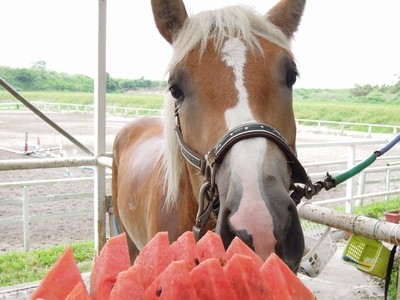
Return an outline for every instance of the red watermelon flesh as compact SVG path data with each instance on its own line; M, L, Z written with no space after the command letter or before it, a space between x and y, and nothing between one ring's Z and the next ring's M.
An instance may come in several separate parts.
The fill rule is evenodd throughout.
M240 254L236 254L232 256L232 257L224 267L225 275L239 299L247 299L251 300L262 299L268 299L268 289L267 284L262 275L257 265L251 257Z
M189 231L183 233L179 238L170 245L170 249L172 256L173 261L182 260L186 262L189 269L190 270L197 266L199 264L199 260L197 256L197 251L195 238L193 232Z
M173 260L172 255L170 249L170 244L167 232L158 232L142 249L133 264L138 265L142 268L143 283L145 290L152 283L154 279L170 265Z
M231 259L234 254L242 254L251 257L258 267L262 266L264 262L261 258L260 256L259 256L243 242L240 238L236 237L232 240L232 241L227 250L226 253L227 260Z
M82 277L76 262L74 258L73 252L71 247L68 247L64 252L58 259L53 266L41 281L38 287L34 292L31 297L31 299L41 299L39 298L56 300L60 299L64 300L67 296L74 288L78 283L84 284Z
M110 238L102 249L99 255L96 259L91 274L91 280L90 287L92 300L98 300L109 299L111 291L116 281L117 276L121 271L125 271L131 266L125 233L120 234L120 235Z
M130 299L140 300L144 299L144 291L145 293L142 277L142 268L138 265L134 265L127 270L119 273L117 277L116 282L111 292L110 296L110 300L132 300Z
M226 255L223 243L220 236L214 232L209 230L205 234L197 243L196 247L199 263L209 258L218 258L223 266L226 262Z
M78 282L76 286L74 288L67 296L65 299L66 300L90 300L90 297L86 288L86 287L83 282Z
M190 272L190 276L195 289L199 299L206 300L226 300L224 299L234 300L238 299L235 293L230 284L225 276L224 270L219 260L215 258L211 258L204 261Z
M263 265L260 270L262 274L268 284L268 290L271 300L291 299L287 287L290 281L286 282L282 272L281 271L280 267L274 259L267 259ZM272 254L269 256L272 257Z
M268 283L270 290L270 294L276 297L271 299L314 300L315 298L313 294L290 269L275 253L272 253L267 259L263 265L260 270L263 276Z
M135 262L131 268L125 234L111 238L107 243L96 260L93 268L91 281L92 299L169 299L174 300L179 299L291 299L308 300L315 299L312 293L276 254L272 254L260 268L260 258L240 240L234 240L225 254L222 241L216 233L209 232L195 245L193 233L187 231L174 243L169 245L168 234L164 232L158 234L145 246ZM70 248L68 248L45 277L30 299L89 299L86 289Z
M181 260L182 261L175 261L169 264L169 265L153 282L145 291L145 299L148 300L157 299L180 300L185 300L198 299L195 289L191 280L189 270L185 261Z

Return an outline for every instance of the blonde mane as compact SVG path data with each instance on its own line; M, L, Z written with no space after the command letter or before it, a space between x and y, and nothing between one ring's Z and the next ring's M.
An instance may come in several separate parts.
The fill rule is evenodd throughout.
M217 53L219 53L225 40L234 37L240 38L247 46L252 51L258 51L263 52L257 38L265 39L291 52L291 44L289 38L277 27L267 20L267 17L259 14L249 7L241 6L229 6L218 10L201 12L189 18L182 29L175 38L173 44L173 55L169 65L169 71L173 70L177 64L184 60L189 52L198 46L200 47L200 56L204 51L211 38L214 43ZM175 120L174 111L175 99L168 93L165 99L164 106L164 133L165 141L164 158L165 178L164 182L167 194L166 203L167 210L174 204L178 194L180 176L181 176L183 163L175 133Z

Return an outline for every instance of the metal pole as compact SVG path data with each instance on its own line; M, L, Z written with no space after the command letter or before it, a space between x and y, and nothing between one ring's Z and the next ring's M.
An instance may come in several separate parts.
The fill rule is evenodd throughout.
M94 112L94 131L95 129L94 153L97 158L104 155L106 151L105 143L106 133L105 135L106 129L105 125L106 121L105 115L106 103L106 31L107 0L98 0L98 29L97 76L95 77ZM95 169L94 180L94 236L95 254L98 255L106 241L106 194L105 171L105 167L101 165L96 165Z
M91 156L92 157L82 157L60 158L35 158L27 160L16 159L4 160L0 160L0 171L22 170L29 169L55 168L62 167L68 167L91 166L96 165L97 161L95 157Z
M27 186L23 186L23 199L22 197L23 205L23 237L24 249L25 251L29 251L30 245L29 237L30 233L29 226L29 207L28 190Z
M17 99L43 120L52 127L68 139L87 154L91 155L93 154L91 150L86 147L71 135L58 125L49 118L33 105L26 99L20 94L4 80L0 77L0 85L4 88Z
M345 210L348 214L352 212L353 190L353 177L352 177L347 180L346 185L346 197L350 200L346 202L346 206ZM353 145L348 147L348 156L347 169L349 170L354 166L355 162L355 146Z

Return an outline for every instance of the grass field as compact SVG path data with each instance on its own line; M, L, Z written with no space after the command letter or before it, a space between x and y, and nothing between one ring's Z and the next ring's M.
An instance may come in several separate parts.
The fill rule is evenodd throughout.
M60 245L44 249L37 249L25 252L10 251L0 255L0 286L8 286L28 282L33 282L41 280L43 277L69 245ZM71 245L78 265L81 272L87 272L91 271L94 254L94 245L92 241L85 242L82 242Z
M352 97L349 90L307 90L301 89L294 92L294 109L296 118L329 121L336 121L390 125L400 125L400 99L395 100L391 99L397 94L383 94L379 101L373 101L367 97L362 98L356 97ZM124 107L133 107L155 109L162 109L163 95L159 94L121 93L108 93L106 100L106 104ZM93 94L89 93L59 92L23 92L22 95L31 101L41 101L67 103L82 104L93 104ZM0 91L0 103L18 101L5 91Z

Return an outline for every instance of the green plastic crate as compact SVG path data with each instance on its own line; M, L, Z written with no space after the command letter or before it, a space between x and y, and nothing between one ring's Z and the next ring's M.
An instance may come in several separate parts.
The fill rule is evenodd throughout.
M349 239L343 254L342 259L345 263L351 264L360 270L372 275L382 278L386 278L385 277L387 270L388 263L390 256L390 250L383 245L382 242L364 237L362 236L353 234Z

